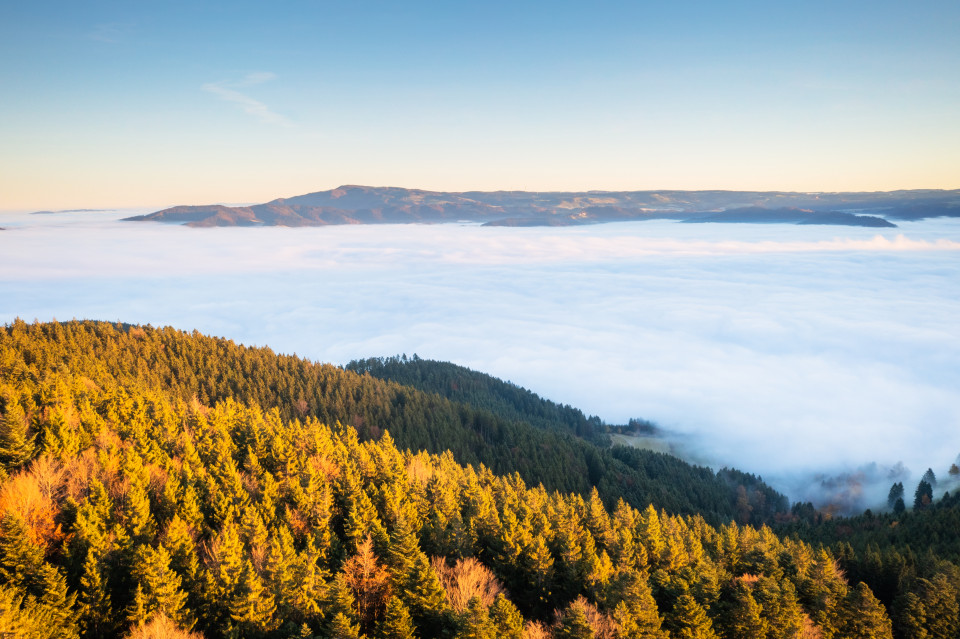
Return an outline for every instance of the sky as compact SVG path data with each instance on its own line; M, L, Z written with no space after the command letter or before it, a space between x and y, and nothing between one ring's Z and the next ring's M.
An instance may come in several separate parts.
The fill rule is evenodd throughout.
M960 219L900 223L896 229L791 225L685 224L664 220L559 228L503 228L456 224L196 229L155 223L117 222L120 212L5 215L6 231L0 232L0 322L86 318L195 330L339 365L358 358L404 354L454 362L516 383L548 398L619 424L633 417L651 420L681 436L685 454L716 467L730 465L759 474L795 499L808 499L823 487L819 475L866 474L876 485L881 504L892 481L915 482L928 466L943 476L960 451Z
M450 190L727 189L824 191L959 187L960 169L960 5L952 0L763 2L277 2L36 2L0 3L0 211L258 202L351 184Z

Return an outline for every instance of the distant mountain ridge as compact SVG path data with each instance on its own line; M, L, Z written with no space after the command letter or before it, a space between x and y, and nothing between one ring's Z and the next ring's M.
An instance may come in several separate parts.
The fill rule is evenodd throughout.
M234 207L221 205L179 206L124 219L131 221L152 221L183 224L195 227L238 226L319 226L340 224L431 223L466 221L499 226L564 226L617 221L671 219L693 222L826 224L880 227L897 226L888 219L915 220L944 216L960 217L960 190L921 190L863 193L809 193L730 191L636 191L539 192L509 191L452 193L393 187L345 186L249 206Z

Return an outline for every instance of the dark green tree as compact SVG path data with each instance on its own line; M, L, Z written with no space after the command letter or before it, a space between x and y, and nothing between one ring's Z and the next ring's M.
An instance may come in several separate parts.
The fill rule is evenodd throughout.
M914 510L922 510L928 507L933 502L932 485L928 482L922 479L919 483L915 493L914 506Z
M897 482L892 485L888 494L887 501L889 507L893 508L898 498L902 500L904 494L904 487L902 482Z
M942 572L931 579L919 578L912 591L904 594L898 602L898 617L900 632L908 639L944 639L957 637L960 632L960 611L958 613L957 588Z

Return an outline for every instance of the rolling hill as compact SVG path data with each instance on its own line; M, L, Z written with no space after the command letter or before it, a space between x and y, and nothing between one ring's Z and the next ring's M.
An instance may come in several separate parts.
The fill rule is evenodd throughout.
M198 227L235 226L319 226L341 224L445 223L463 221L501 226L565 226L607 222L657 219L749 223L780 222L864 226L896 226L885 218L914 220L940 216L956 216L960 210L960 191L901 191L882 193L807 193L722 191L526 192L513 191L452 193L390 187L347 186L246 206L201 205L179 206L125 219L132 221L150 221L183 224Z

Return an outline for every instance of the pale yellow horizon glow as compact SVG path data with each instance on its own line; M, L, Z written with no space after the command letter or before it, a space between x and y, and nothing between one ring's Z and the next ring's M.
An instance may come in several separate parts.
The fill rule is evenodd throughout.
M726 168L715 171L668 172L640 166L634 172L622 166L603 174L550 171L543 167L522 173L479 167L458 171L455 166L431 173L414 169L404 170L393 167L371 167L366 171L268 167L261 173L249 167L238 167L235 174L223 167L200 179L185 168L169 171L155 167L142 171L112 167L110 171L80 166L76 170L59 172L17 171L15 166L0 178L0 212L23 212L36 210L162 208L179 205L258 203L335 188L342 185L387 186L449 192L514 190L525 191L605 191L710 190L778 192L886 192L902 190L960 190L960 171L931 167L913 171L888 171L802 175L789 170L777 171L775 167L754 167L740 172Z

